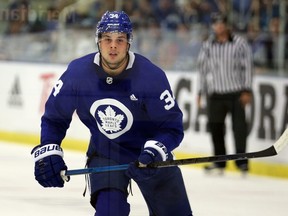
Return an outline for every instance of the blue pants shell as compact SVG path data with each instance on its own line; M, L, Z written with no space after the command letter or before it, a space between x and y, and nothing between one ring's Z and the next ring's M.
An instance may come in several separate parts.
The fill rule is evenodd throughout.
M192 212L187 195L181 171L178 167L168 167L166 168L158 168L156 173L150 178L136 182L145 200L148 207L150 216L192 216ZM96 210L95 216L128 216L130 211L130 206L127 201L128 193L128 187L131 179L126 176L124 171L114 171L108 172L90 174L89 178L91 197L91 204ZM117 165L117 163L109 159L97 156L94 156L89 160L88 167L106 166Z

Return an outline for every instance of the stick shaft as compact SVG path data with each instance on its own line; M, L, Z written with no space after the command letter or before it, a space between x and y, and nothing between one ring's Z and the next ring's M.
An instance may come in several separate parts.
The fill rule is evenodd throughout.
M275 150L274 146L272 146L262 151L247 153L224 155L205 157L192 158L173 160L164 161L160 162L156 162L148 165L150 166L148 167L155 168L168 167L175 166L193 164L205 163L210 162L217 162L233 160L239 160L255 158L266 157L272 156L277 154L276 150ZM100 167L96 167L80 169L72 170L67 170L65 174L66 176L77 175L86 174L97 173L106 172L117 171L126 170L129 166L129 164L123 164L121 165L108 166Z
M283 133L279 139L271 146L261 151L245 153L234 154L226 155L221 155L205 157L191 158L184 159L172 160L157 162L148 165L148 167L153 168L169 167L174 166L191 164L195 164L211 162L219 162L233 160L239 160L257 158L268 157L276 155L286 147L288 143L288 127ZM87 174L96 173L116 171L125 170L129 167L129 164L124 164L120 165L108 166L100 167L96 167L80 169L72 170L67 170L65 174L66 176L75 175Z

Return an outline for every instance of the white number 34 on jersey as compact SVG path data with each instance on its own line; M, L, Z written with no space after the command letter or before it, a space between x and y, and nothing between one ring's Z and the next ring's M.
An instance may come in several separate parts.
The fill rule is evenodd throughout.
M165 90L160 96L160 100L164 100L166 104L164 107L166 110L170 110L173 106L174 108L175 102L175 101L173 97L169 91L167 90Z

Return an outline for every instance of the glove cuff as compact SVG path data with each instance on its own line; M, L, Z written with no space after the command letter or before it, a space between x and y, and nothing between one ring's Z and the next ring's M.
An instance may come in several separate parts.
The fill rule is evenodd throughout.
M153 140L148 140L145 144L144 146L144 150L146 148L151 148L157 151L160 155L162 159L162 161L166 161L168 159L168 155L167 148L160 142Z
M53 155L58 155L62 157L63 159L63 151L61 147L57 144L46 144L48 145L40 146L36 146L32 151L32 153L31 153L34 159L34 162L38 162L37 161L44 158L45 157Z

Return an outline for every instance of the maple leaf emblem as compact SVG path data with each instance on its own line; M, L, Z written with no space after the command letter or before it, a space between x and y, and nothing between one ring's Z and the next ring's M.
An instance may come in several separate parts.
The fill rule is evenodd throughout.
M121 122L123 121L124 117L124 115L120 114L116 115L116 113L111 106L109 106L105 109L105 113L101 112L103 111L98 111L97 113L101 121L101 126L105 131L109 131L110 133L115 132L122 130L121 127Z

